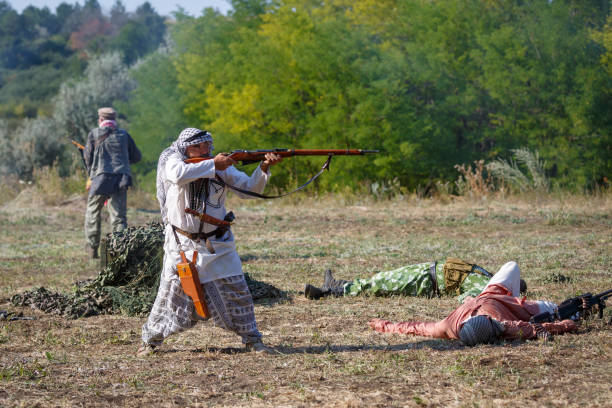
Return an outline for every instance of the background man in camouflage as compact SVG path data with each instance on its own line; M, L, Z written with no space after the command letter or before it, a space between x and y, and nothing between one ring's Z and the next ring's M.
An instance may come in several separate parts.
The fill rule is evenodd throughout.
M98 251L101 232L101 210L107 200L111 223L114 231L119 231L127 228L127 190L132 183L130 164L140 161L141 153L128 132L118 127L116 120L116 112L111 106L98 109L98 126L89 133L83 154L90 181L88 199L85 220L85 233L93 258L99 258Z

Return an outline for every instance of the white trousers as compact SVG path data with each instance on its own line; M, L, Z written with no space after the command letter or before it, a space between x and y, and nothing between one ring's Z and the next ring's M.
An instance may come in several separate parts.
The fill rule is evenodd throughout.
M505 264L499 270L491 279L487 285L487 287L492 284L500 284L506 287L512 292L512 296L516 297L520 297L520 270L517 263L512 261ZM549 301L539 300L537 302L540 313L547 312L554 314L557 309L557 305L554 303Z
M512 296L517 297L520 295L520 270L517 263L513 261L505 263L494 276L490 280L485 289L489 286L493 284L501 284L512 292Z

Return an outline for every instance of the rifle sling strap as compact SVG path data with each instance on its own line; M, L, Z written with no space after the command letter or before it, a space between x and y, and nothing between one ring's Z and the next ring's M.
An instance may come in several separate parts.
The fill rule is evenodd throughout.
M206 214L209 188L209 179L203 179L204 187L204 203L203 214ZM204 224L203 220L200 217L200 221L197 236L196 242L200 240L201 235L203 234L203 230ZM208 235L204 237L205 243L207 248L210 253L215 253L214 249L208 239ZM216 233L217 231L216 229L212 232Z
M305 183L294 190L289 192L278 195L270 196L257 193L247 190L246 190L227 184L219 175L215 176L219 183L231 189L246 195L263 199L274 199L283 197L294 193L303 189L317 178L322 174L324 170L329 170L329 166L333 155L330 155L319 171Z

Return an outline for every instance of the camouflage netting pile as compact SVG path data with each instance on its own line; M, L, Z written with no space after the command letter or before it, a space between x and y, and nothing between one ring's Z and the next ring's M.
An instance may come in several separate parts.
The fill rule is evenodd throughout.
M158 223L151 223L144 226L132 227L120 232L109 234L102 241L100 249L102 270L95 279L78 282L73 294L62 294L49 291L43 287L15 295L10 300L14 306L30 306L46 312L73 318L85 317L100 314L122 314L130 316L145 316L150 310L157 292L163 260L163 245L164 239L163 226ZM285 296L280 290L272 285L253 279L245 273L246 280L254 299L277 299Z

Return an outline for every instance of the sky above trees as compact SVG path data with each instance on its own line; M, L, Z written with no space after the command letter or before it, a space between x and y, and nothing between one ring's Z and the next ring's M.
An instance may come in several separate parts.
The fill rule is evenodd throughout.
M176 11L179 4L189 14L195 16L201 15L203 8L210 7L217 9L225 14L231 7L228 1L222 0L149 0L149 2L157 12L162 15L169 15L172 11ZM83 5L83 1L67 0L9 0L9 4L17 11L21 13L27 6L32 5L38 8L48 7L52 12L60 3L65 2L72 4L78 3ZM145 1L141 0L123 0L122 2L128 11L133 11ZM114 4L116 0L98 0L104 12L108 12Z

